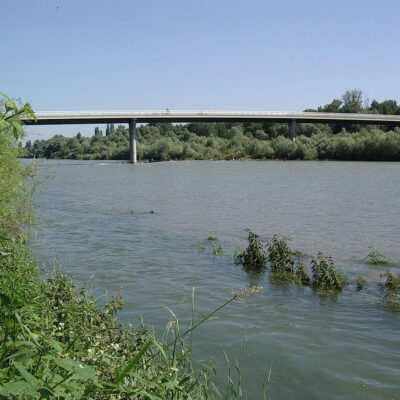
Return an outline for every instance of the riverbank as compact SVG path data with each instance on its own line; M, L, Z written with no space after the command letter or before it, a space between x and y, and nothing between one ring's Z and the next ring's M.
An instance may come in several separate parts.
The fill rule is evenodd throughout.
M72 398L99 399L164 399L211 398L219 393L209 386L207 368L195 372L191 365L190 348L186 347L186 334L172 328L163 341L158 340L152 330L141 326L123 326L117 318L117 313L124 305L118 287L102 306L98 305L87 286L79 290L69 277L56 270L43 279L27 245L29 234L28 228L32 221L31 199L33 184L27 181L27 177L34 177L33 170L21 165L18 159L21 153L18 143L19 133L12 128L20 126L17 117L18 106L12 103L11 113L3 112L0 136L0 371L0 397L10 399Z

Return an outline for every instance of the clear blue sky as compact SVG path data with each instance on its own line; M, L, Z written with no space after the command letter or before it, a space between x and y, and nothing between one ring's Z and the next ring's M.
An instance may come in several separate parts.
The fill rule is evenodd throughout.
M0 91L30 102L35 110L138 109L232 109L259 110L299 110L324 104L340 96L348 89L361 89L370 100L400 99L400 80L399 76L400 0L340 0L332 1L308 0L35 0L7 0L1 3L1 34ZM30 127L31 139L47 137L54 133L71 134L79 131L91 135L94 127Z

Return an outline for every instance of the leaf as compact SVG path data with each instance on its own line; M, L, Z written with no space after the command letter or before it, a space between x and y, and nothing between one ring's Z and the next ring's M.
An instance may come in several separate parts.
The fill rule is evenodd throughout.
M115 383L115 384L119 384L138 362L147 350L153 343L154 342L150 341L145 345L143 347L138 354L136 354L128 364L120 373L117 377Z
M34 395L38 394L34 387L27 382L20 380L22 381L8 382L3 385L7 392L8 392L12 395Z
M17 112L18 109L14 101L10 100L6 100L4 105L6 110L6 112L12 111Z
M41 396L48 397L54 396L54 393L48 389L46 388L41 388L37 390L43 395Z
M76 377L82 380L94 379L96 375L95 369L89 366L82 365L79 361L66 358L54 357L54 361L62 368L69 372L74 373Z
M63 352L63 348L61 343L53 339L48 338L47 341L47 342L53 349L57 351L57 353L61 353Z
M35 377L30 373L18 362L14 362L13 364L14 366L20 373L27 382L31 385L36 388L39 386L39 382L37 378Z

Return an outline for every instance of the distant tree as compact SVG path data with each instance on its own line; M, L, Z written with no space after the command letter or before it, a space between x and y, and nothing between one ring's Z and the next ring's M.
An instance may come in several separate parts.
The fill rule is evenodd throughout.
M380 114L386 114L393 115L400 114L400 107L395 100L386 100L380 103L378 101L374 100L371 104L370 109L371 111L376 112Z
M82 137L82 136L80 132L78 132L76 136L76 137L79 141Z
M122 125L118 125L117 129L116 130L116 134L118 134L123 135L125 132L125 127Z
M363 97L362 92L363 91L354 89L354 90L347 91L343 94L342 99L343 103L342 112L351 113L358 113L362 111Z
M97 136L102 136L102 132L99 128L98 126L95 127L95 131L94 135Z
M321 112L329 112L336 113L341 112L342 101L338 99L334 99L331 103L324 105L326 106L320 107L319 106L318 111Z
M115 134L115 128L113 123L112 122L109 126L110 134L112 134L110 135Z
M189 124L187 128L191 132L195 133L196 135L208 137L214 135L215 133L215 124L211 123L197 122L199 123L193 123Z

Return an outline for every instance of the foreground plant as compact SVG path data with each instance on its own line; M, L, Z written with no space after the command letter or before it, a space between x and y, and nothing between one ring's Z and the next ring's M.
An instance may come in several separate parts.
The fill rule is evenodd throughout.
M187 344L192 331L211 318L221 309L232 302L239 301L259 291L260 287L252 286L235 293L223 304L198 321L193 321L187 330L180 331L178 319L173 322L174 329L161 341L151 331L140 326L135 328L121 326L116 317L116 313L122 306L120 291L116 292L109 302L100 308L86 286L79 292L69 277L63 276L58 270L47 280L41 281L36 267L32 262L22 242L6 242L1 244L0 273L0 398L13 399L69 398L74 399L196 399L219 398L218 390L209 382L210 369L193 370L191 362L191 351Z

